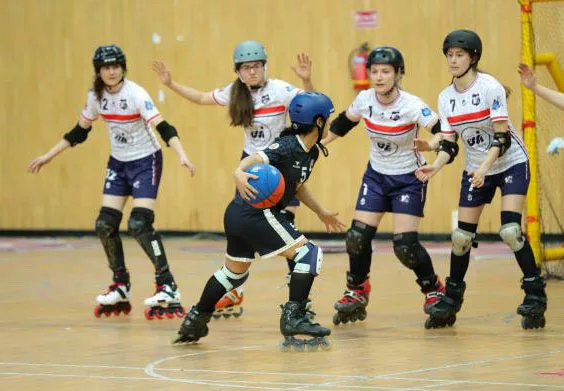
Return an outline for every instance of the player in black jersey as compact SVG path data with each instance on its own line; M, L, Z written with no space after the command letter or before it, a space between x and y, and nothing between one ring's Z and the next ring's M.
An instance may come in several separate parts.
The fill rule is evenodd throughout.
M304 237L280 211L295 197L316 213L329 232L343 231L344 226L335 213L328 211L319 204L308 190L305 184L321 151L327 156L327 151L319 142L327 133L328 118L334 110L331 100L323 94L308 92L299 95L292 100L289 107L291 126L283 131L278 139L265 150L255 153L241 160L234 175L238 192L225 211L224 224L227 240L226 263L208 281L198 303L192 307L182 324L175 342L194 342L207 335L209 322L216 303L227 292L243 284L249 276L248 270L257 251L262 258L269 258L278 255L293 259L296 264L290 279L289 301L284 304L280 321L280 330L284 337L282 348L288 351L293 345L296 350L303 350L306 344L310 349L325 348L329 346L324 337L330 334L330 330L311 321L306 315L306 302L315 277L320 271L323 259L322 249ZM245 171L253 165L266 162L279 169L285 179L285 190L282 199L274 208L258 209L251 206L246 202L253 198L257 191L247 181L255 176ZM314 337L308 341L295 339L294 335L306 335Z

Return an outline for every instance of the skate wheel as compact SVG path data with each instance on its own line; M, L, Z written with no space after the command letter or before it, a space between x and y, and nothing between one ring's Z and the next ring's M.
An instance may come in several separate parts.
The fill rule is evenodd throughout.
M350 319L351 323L352 323L356 322L358 318L358 315L355 313L354 313L352 314L351 315Z
M161 308L157 308L156 310L155 308L154 315L155 317L160 320L164 319L164 315L165 311Z
M289 352L291 349L291 345L287 342L289 341L283 340L280 344L280 348L282 352Z
M304 351L306 346L306 342L302 340L294 340L292 345L294 350L299 352L303 352Z
M333 324L336 326L340 324L341 323L341 319L339 313L336 313L333 317Z
M321 341L320 345L319 345L323 351L328 351L332 349L332 344L329 340L323 339L323 341Z
M112 311L110 309L106 308L103 311L104 315L107 317L109 317L111 315Z
M124 310L122 310L125 315L129 315L129 314L131 311L132 307L130 303L126 303L123 309Z
M367 312L362 312L358 314L358 318L360 321L364 321L365 320L367 316Z
M240 307L240 308L239 312L231 314L236 318L239 318L243 313L243 307Z
M225 319L227 319L231 317L231 314L229 313L224 313L222 314Z
M165 314L168 319L173 319L175 316L174 310L167 310L169 311L165 311Z
M101 316L101 310L100 312L101 308L98 306L94 308L94 316L98 318L102 317Z
M146 319L149 320L153 320L154 316L153 312L151 308L145 308L144 313Z
M121 312L122 311L118 308L117 308L113 310L113 313L115 316L119 316Z
M220 314L215 314L215 313L211 316L215 319L217 319L221 318L222 315Z
M546 320L544 316L541 318L540 319L539 326L540 328L544 328L546 324Z
M306 345L307 345L307 348L308 352L314 352L318 350L320 345L319 345L318 341L312 340L314 341L308 341Z
M174 313L178 318L182 318L184 317L186 313L184 307L178 307L174 309Z

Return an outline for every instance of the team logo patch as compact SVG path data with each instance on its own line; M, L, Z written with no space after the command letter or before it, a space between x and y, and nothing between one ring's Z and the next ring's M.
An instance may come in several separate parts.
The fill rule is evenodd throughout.
M472 105L477 106L479 105L481 100L480 101L480 97L479 94L473 94L472 97Z
M491 143L491 138L489 134L477 128L469 127L462 132L461 137L469 148L482 152L486 152L489 150Z
M495 111L496 110L497 110L501 107L500 98L498 97L496 98L495 98L492 104L491 109Z
M286 86L286 90L289 92L295 89L295 87L291 85L287 85L289 86Z
M392 111L391 116L390 114L390 119L394 121L398 121L400 118L400 112L398 111Z
M268 94L267 95L263 95L261 98L261 100L262 104L265 104L269 102L270 100L270 98Z
M382 138L372 138L373 144L373 145L381 156L390 156L396 153L398 149L398 145L386 139Z
M431 115L431 110L427 107L426 107L422 109L421 112L424 117L427 117Z
M151 110L155 107L154 106L153 102L149 101L144 101L146 110Z

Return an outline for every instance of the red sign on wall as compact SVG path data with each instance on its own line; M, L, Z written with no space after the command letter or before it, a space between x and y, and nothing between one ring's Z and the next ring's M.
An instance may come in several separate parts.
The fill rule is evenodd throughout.
M354 14L355 24L357 28L372 28L377 27L377 12L374 10L368 10L366 11L356 11Z

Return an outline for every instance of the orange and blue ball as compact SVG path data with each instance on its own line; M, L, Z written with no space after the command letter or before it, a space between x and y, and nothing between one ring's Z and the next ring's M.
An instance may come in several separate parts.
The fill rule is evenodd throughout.
M264 163L252 165L246 172L258 176L258 179L249 179L249 184L255 188L258 192L255 196L257 198L248 200L247 203L255 208L264 209L272 207L279 203L284 194L285 188L285 183L284 178L279 170L274 166Z

